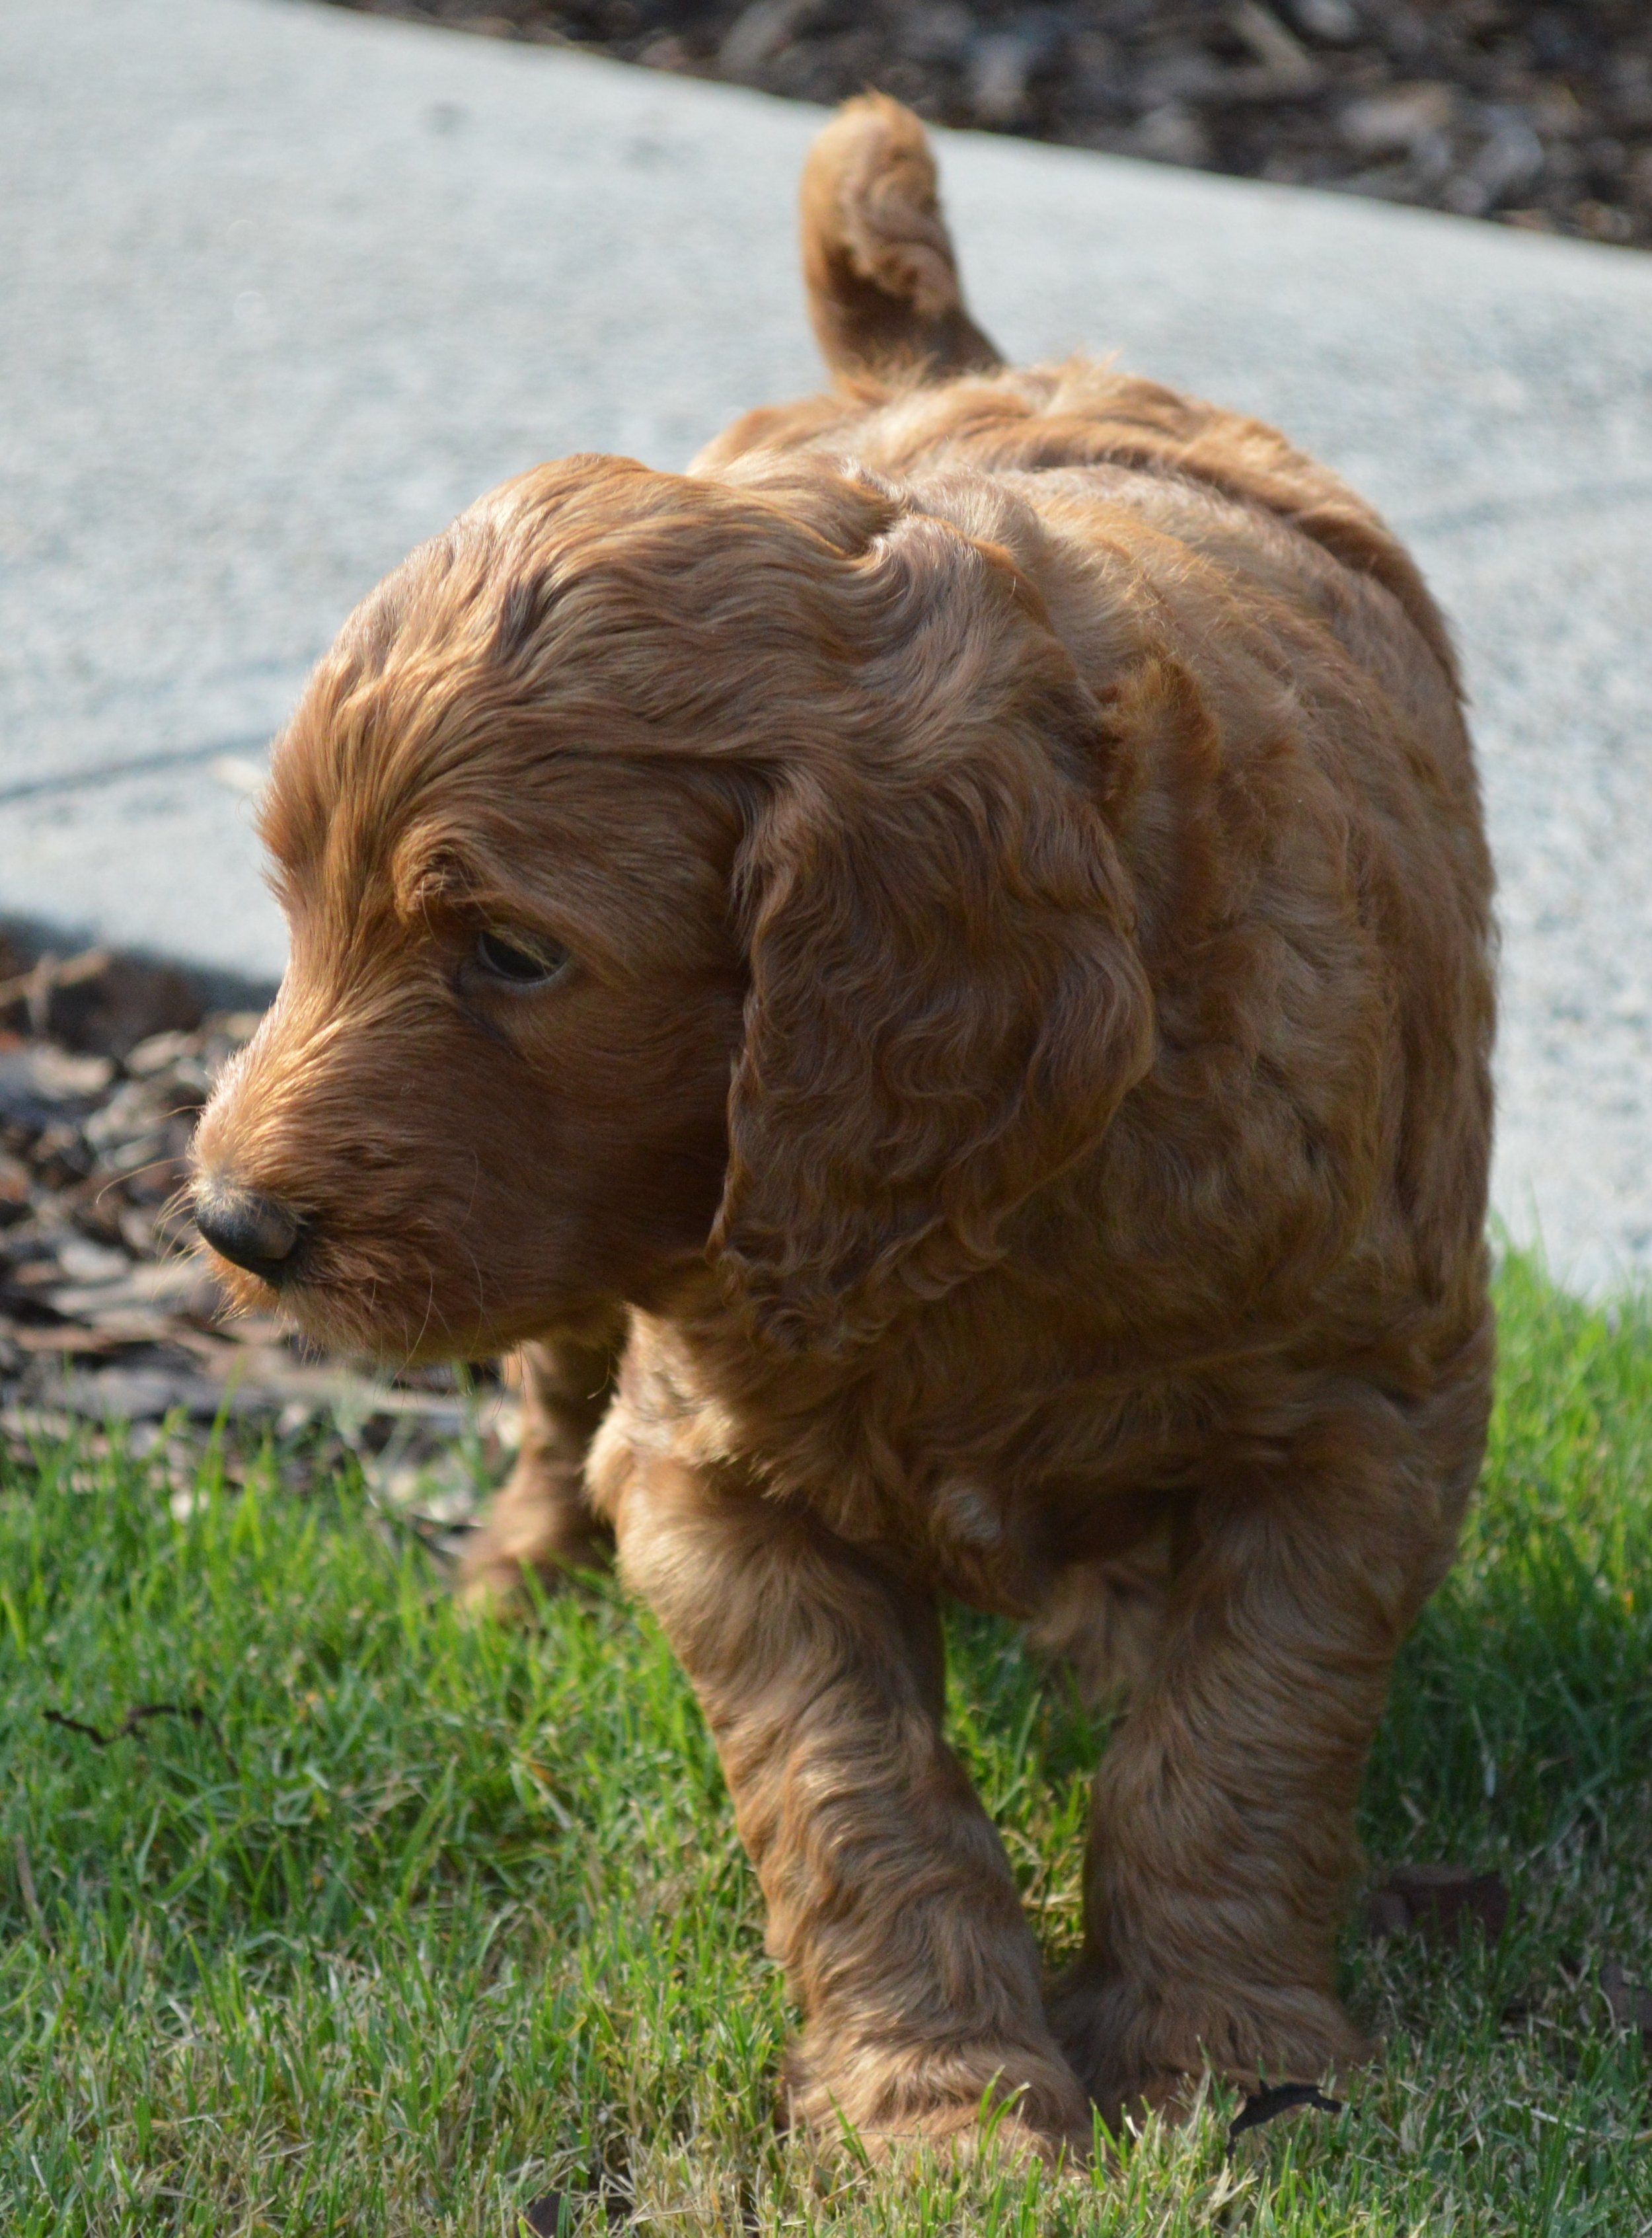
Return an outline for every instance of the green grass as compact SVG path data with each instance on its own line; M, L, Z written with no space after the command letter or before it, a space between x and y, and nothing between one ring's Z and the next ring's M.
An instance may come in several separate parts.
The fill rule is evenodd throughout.
M1486 1486L1461 1563L1407 1649L1368 1784L1364 1833L1373 1860L1444 1858L1502 1870L1517 1908L1500 1947L1345 1943L1345 1992L1389 2048L1341 2116L1277 2122L1224 2155L1225 2107L1126 2147L1120 2164L1054 2182L1035 2173L819 2174L772 2135L773 2076L789 2018L707 1735L659 1635L614 1593L559 1602L536 1634L459 1620L418 1545L387 1535L356 1481L335 1474L296 1496L269 1458L234 1486L208 1455L198 1511L175 1520L165 1482L132 1458L47 1450L0 1483L0 2233L505 2234L515 2207L556 2188L578 2195L573 2228L607 2227L589 2188L600 2171L624 2181L635 2228L675 2233L803 2230L1324 2234L1639 2233L1652 2230L1652 2083L1639 2042L1611 2029L1596 1976L1608 1957L1652 1983L1652 1314L1586 1311L1514 1261L1502 1277L1503 1374ZM1006 1627L969 1617L953 1624L955 1730L1004 1833L1052 1957L1072 1945L1091 1735L1060 1689L1042 1686ZM104 1750L42 1718L52 1707L109 1728L136 1703L199 1704L220 1730L165 1718Z

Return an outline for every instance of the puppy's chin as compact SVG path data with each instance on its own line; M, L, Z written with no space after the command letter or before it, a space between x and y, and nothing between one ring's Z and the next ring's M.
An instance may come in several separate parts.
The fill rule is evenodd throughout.
M352 1280L321 1275L297 1276L277 1288L209 1250L205 1255L225 1297L225 1318L268 1317L317 1350L399 1369L452 1361L497 1359L532 1338L609 1328L616 1308L613 1301L584 1296L541 1301L508 1314L475 1314L460 1322L442 1313L439 1295L424 1287L416 1296L398 1294L382 1277Z

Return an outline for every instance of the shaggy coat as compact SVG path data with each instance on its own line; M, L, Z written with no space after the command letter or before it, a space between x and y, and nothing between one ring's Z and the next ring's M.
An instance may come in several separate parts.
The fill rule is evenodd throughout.
M1367 2050L1334 1994L1333 1939L1355 1861L1354 1804L1397 1647L1445 1568L1482 1457L1493 1346L1483 1237L1493 1015L1489 868L1451 645L1412 563L1367 506L1269 428L1086 361L1009 371L964 310L922 129L892 103L849 107L816 143L804 182L804 262L833 393L746 417L678 476L607 456L565 459L498 489L408 560L351 618L281 741L262 820L293 940L281 998L212 1102L198 1137L199 1217L236 1291L327 1342L400 1359L526 1348L523 1456L469 1564L474 1592L597 1560L611 1533L624 1575L662 1620L704 1705L803 2026L786 2072L791 2115L824 2135L968 2139L992 2096L1014 2102L1000 2136L1054 2152L1131 2102L1176 2104L1206 2064L1246 2082L1314 2076ZM1095 1778L1082 1957L1047 1985L1001 1843L942 1735L942 1598L1014 1615L1131 1704Z

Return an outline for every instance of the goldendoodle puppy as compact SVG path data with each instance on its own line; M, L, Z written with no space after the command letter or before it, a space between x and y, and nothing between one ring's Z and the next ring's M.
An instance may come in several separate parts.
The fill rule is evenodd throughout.
M1445 1568L1482 1455L1493 1345L1483 1233L1490 1118L1490 878L1451 645L1413 565L1367 506L1268 428L1087 362L1010 371L964 310L922 129L891 102L848 108L816 143L804 182L804 262L833 392L748 416L679 476L600 456L549 464L489 494L391 576L349 620L281 741L262 821L293 937L281 999L209 1107L198 1139L198 1222L238 1291L326 1341L399 1359L529 1347L524 1455L471 1564L473 1591L593 1560L611 1533L624 1575L661 1618L705 1707L803 2024L786 2077L793 2116L829 2135L842 2115L873 2140L968 2138L989 2098L1014 2101L1000 2135L1054 2152L1128 2102L1174 2103L1206 2063L1243 2080L1315 2077L1365 2049L1334 1995L1332 1942L1353 1859L1355 1797L1398 1642ZM1026 1618L1132 1702L1096 1778L1082 1957L1047 1992L1001 1844L942 1735L942 1596Z

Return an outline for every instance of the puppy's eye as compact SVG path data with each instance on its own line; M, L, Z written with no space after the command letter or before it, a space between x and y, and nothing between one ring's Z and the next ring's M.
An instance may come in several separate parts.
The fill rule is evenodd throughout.
M476 961L487 976L516 986L543 985L559 975L570 960L567 951L554 943L536 939L532 949L495 932L485 930L478 936L474 953Z

